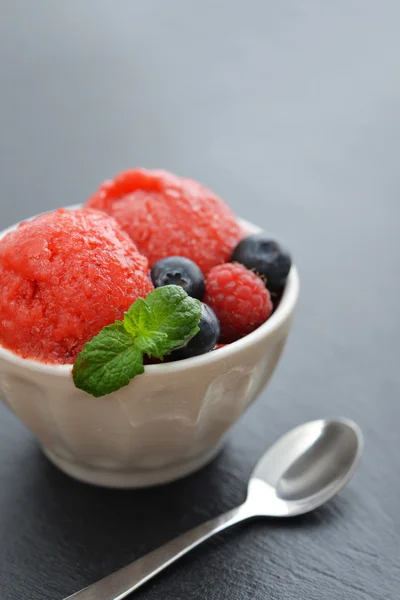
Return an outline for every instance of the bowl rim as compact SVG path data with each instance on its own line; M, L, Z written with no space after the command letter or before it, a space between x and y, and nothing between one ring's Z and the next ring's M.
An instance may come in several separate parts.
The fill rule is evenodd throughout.
M296 266L292 265L281 301L278 307L269 319L254 331L242 338L223 347L205 354L174 362L145 365L145 371L140 377L163 376L167 373L174 373L191 368L196 368L208 363L212 363L224 360L235 354L241 353L261 340L270 336L291 316L297 303L300 287L299 275ZM73 364L65 364L61 365L41 362L33 359L24 358L0 345L0 359L12 364L17 367L39 373L62 377L71 376ZM17 228L20 223L25 222L57 209L53 209L23 220L11 226L0 232L0 239ZM248 229L249 233L261 231L261 228L242 218L237 218L241 225ZM81 204L63 207L64 210L73 210L82 208Z

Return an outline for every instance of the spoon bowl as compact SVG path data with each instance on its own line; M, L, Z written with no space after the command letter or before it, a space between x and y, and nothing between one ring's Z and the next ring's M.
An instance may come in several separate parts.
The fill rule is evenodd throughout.
M363 442L361 431L355 423L346 419L318 420L303 424L290 431L269 448L257 464L250 479L248 493L248 501L259 506L260 516L293 516L303 514L317 508L338 493L347 483L353 474L361 457Z

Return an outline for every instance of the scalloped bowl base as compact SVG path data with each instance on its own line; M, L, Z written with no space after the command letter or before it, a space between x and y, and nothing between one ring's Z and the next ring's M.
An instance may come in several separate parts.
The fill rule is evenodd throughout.
M141 488L165 484L184 477L191 474L204 467L215 459L222 449L225 439L221 439L216 445L199 455L182 462L156 469L125 471L120 471L100 469L61 458L53 452L42 446L42 450L47 458L57 467L66 474L80 481L98 486L116 488Z

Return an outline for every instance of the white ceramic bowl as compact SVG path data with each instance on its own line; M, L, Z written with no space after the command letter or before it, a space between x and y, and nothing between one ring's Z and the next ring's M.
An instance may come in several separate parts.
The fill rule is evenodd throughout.
M74 387L70 365L49 365L22 358L0 346L0 384L6 404L39 440L44 452L52 462L69 475L89 483L114 487L139 487L163 483L187 475L209 462L220 450L226 433L267 384L279 360L288 335L299 291L299 280L296 268L292 267L284 295L278 308L268 321L248 336L223 348L204 355L176 362L146 366L145 374L136 377L126 388L97 399ZM250 231L259 229L246 223ZM1 237L13 228L0 233Z

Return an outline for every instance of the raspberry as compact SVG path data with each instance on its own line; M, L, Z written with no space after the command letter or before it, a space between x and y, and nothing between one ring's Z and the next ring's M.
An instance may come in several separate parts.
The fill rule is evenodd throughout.
M212 307L220 322L221 332L221 341L226 342L232 342L248 334L257 328L269 318L273 308L270 295L263 282L254 272L250 271L240 264L234 263L227 263L213 267L207 276L205 302Z
M232 251L242 237L243 233L233 213L223 201L209 190L195 181L179 177L165 171L137 169L120 173L112 180L104 182L97 191L86 203L87 207L103 210L114 217L137 245L139 251L147 257L151 267L160 259L175 255L188 258L195 262L205 274L214 266L227 261Z

